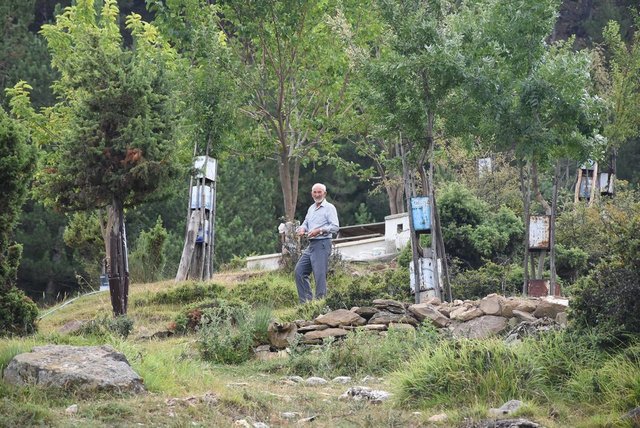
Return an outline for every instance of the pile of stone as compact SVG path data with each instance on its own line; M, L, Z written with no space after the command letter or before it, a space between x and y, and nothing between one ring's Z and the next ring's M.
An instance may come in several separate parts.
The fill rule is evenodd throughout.
M350 310L340 309L319 316L312 321L303 320L287 323L272 323L269 328L270 346L281 349L292 344L298 334L302 335L301 342L305 344L321 344L325 338L342 338L357 329L385 334L389 329L414 329L422 323L430 323L439 329L447 329L456 338L482 338L514 331L507 335L515 339L531 332L537 326L543 326L547 329L566 325L567 300L552 297L530 298L504 297L494 293L480 300L473 301L469 300L464 301L442 302L436 298L431 298L420 304L411 304L385 299L374 300L372 306L364 307L355 307ZM522 325L534 326L527 328Z

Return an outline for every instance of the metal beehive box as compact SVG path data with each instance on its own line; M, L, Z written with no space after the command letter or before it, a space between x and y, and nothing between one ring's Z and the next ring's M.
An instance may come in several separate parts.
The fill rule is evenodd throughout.
M529 217L529 250L550 250L550 216L546 215L533 215Z
M191 190L191 209L200 209L203 205L202 197L204 193L204 208L207 210L211 210L213 206L213 192L210 186L193 186Z
M211 181L216 181L217 169L217 160L213 158L206 156L197 156L194 161L194 167L197 171L196 178L204 178Z
M420 197L415 197L410 199L411 205L411 213L413 222L414 230L426 232L431 230L431 214L430 209L429 198L425 196Z

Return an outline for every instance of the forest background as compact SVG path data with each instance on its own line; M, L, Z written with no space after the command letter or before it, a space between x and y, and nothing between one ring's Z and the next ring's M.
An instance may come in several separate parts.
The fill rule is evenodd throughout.
M217 268L239 262L244 256L278 251L277 225L285 218L302 219L309 202L308 192L314 182L325 182L343 225L381 221L387 215L402 208L392 190L400 181L384 175L398 170L397 161L380 155L394 151L393 138L378 129L396 130L399 121L411 122L412 108L402 109L402 97L384 108L404 112L393 117L377 106L374 95L402 94L401 71L350 63L362 61L356 47L372 42L380 30L374 14L366 20L367 2L343 2L344 16L334 15L332 21L324 22L324 10L309 8L306 18L322 22L327 33L311 32L316 39L305 40L300 49L318 48L304 60L325 66L305 72L298 90L305 91L303 81L318 89L318 97L333 103L306 106L312 111L326 111L325 115L291 118L299 121L288 152L296 155L283 157L269 142L289 143L277 137L287 130L272 126L266 107L260 105L260 89L249 84L261 81L260 71L246 66L251 61L229 48L234 37L210 27L211 35L192 31L203 18L191 15L200 2L151 2L119 1L119 21L125 45L134 42L125 27L125 17L135 11L145 21L155 23L183 61L196 71L174 81L174 90L193 102L177 105L173 116L164 117L175 125L175 155L181 171L163 186L163 194L125 210L133 281L151 281L175 275L184 239L191 157L197 140L201 150L209 139L213 155L219 159L215 255ZM483 252L478 228L471 243L455 225L456 214L446 209L463 200L469 211L482 217L468 223L501 223L487 214L505 204L516 218L522 214L513 149L491 150L474 136L469 143L472 128L480 135L495 124L485 124L480 107L459 103L441 104L436 118L436 181L441 187L445 234L462 270L483 265L489 252L497 265L508 265L516 260L511 236ZM29 193L12 239L24 246L16 284L35 300L50 302L97 285L104 248L98 211L59 212L36 191ZM11 0L0 4L0 88L11 88L22 80L31 85L31 103L36 110L56 104L51 84L61 77L52 67L51 55L40 29L72 2ZM563 1L548 43L574 38L568 48L606 52L602 32L610 20L618 22L621 40L630 45L633 40L633 0L591 1ZM628 189L635 189L639 183L640 137L635 133L618 144L617 177L629 183ZM263 10L233 10L233 2L220 2L238 30L259 41L260 28L253 28ZM476 181L476 159L492 154L503 174L494 184L493 192ZM564 162L564 201L569 200L578 162L574 159ZM285 13L288 2L275 2L283 28L297 29L283 21L296 18ZM541 175L540 191L548 196L551 190L551 174ZM198 37L218 37L224 41L217 47L203 46ZM568 266L563 279L568 281L588 265ZM292 160L291 176L283 177L281 163ZM0 93L1 106L9 111L9 95ZM236 70L243 70L244 84L233 78ZM393 25L393 13L388 11L387 22ZM46 156L46 148L38 148L40 158ZM359 22L360 29L342 24ZM398 73L397 80L384 73ZM370 148L378 147L373 157Z

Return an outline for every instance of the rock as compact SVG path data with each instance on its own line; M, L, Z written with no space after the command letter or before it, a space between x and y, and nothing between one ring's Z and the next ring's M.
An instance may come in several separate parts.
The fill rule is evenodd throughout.
M348 376L338 376L340 377L336 377L331 381L334 383L338 383L343 384L350 383L352 380L352 378Z
M307 326L298 328L298 333L302 334L311 331L317 331L324 330L329 328L329 326L324 324L312 324Z
M500 315L504 317L509 318L513 317L513 311L517 308L520 303L520 300L512 298L510 298L502 300L501 305L502 307Z
M284 412L279 415L284 419L288 419L286 420L297 418L300 414L296 412Z
M537 302L530 299L521 299L515 309L521 311L530 313L534 312L537 306Z
M453 334L456 337L462 337L479 339L480 338L486 338L497 334L506 329L508 323L506 318L492 315L485 315L464 323L462 323L454 329Z
M70 416L74 415L78 413L78 406L77 404L73 404L65 409L65 414L69 416Z
M356 313L345 309L339 309L316 317L315 322L318 324L323 324L327 325L331 327L335 327L344 325L349 326L356 326L365 325L367 320Z
M245 419L234 420L234 426L245 428L252 428L252 424L251 424Z
M387 325L385 324L368 324L363 327L365 330L374 331L383 331L387 330Z
M359 308L355 308L354 312L356 313L367 320L369 320L375 313L379 312L379 310L373 307L357 307Z
M393 313L383 310L376 314L369 320L369 324L383 324L387 325L391 323L405 323L417 326L419 323L414 317L407 315Z
M309 378L305 380L305 384L311 386L323 385L328 383L328 381L323 378L319 377L309 377Z
M534 317L533 321L524 321L520 323L507 334L506 342L510 343L528 336L536 336L541 332L561 329L562 327L553 320L548 318L536 319Z
M427 319L437 327L440 328L445 327L450 324L451 320L447 317L442 314L436 307L431 304L425 303L420 303L409 306L408 310L418 321L423 322Z
M568 305L568 301L565 299L560 299L549 296L541 299L533 313L536 318L548 318L555 319L556 315L561 312L566 312Z
M392 313L399 314L405 314L405 307L404 303L398 301L387 299L375 299L373 302L374 307L378 309L385 310Z
M462 312L457 311L451 314L451 318L459 321L466 322L482 316L485 314L479 307L473 307L469 309Z
M522 311L518 310L513 310L513 316L519 320L521 322L534 322L536 321L536 317L527 312Z
M542 426L534 422L530 421L526 419L521 418L519 419L501 419L495 420L481 421L472 425L466 426L469 428L543 428Z
M329 328L324 330L318 331L312 331L305 333L301 342L309 344L318 343L318 341L328 337L342 337L347 335L349 331L339 328Z
M372 403L380 403L390 398L391 394L385 391L381 390L373 390L367 387L357 386L349 389L338 398L342 400L348 399L352 399L356 401L366 400Z
M59 334L72 334L77 332L81 330L89 321L83 320L73 320L66 323L57 330Z
M440 422L444 422L448 420L448 418L447 414L443 413L439 414L437 414L432 416L427 419L429 420L427 421L436 423Z
M632 425L630 426L636 427L640 426L640 407L636 407L628 412L624 415L623 415L622 419L630 421Z
M489 415L496 417L500 416L509 415L513 414L522 407L524 403L519 400L510 400L499 408L493 408L489 409Z
M388 326L388 330L390 331L394 330L399 331L399 330L410 331L415 331L415 327L414 326L410 324L398 323L390 323Z
M311 321L307 320L295 320L294 322L297 326L299 328L315 324Z
M108 345L83 347L79 346L55 345L47 345L33 348L33 352L16 355L10 362L4 371L4 382L19 386L34 385L44 387L66 389L75 389L85 391L107 391L140 393L145 392L142 378L132 370L125 356Z
M295 383L299 383L304 382L304 379L302 377L298 376L289 376L284 379L285 380L290 381Z
M314 421L317 417L317 415L314 415L309 417L300 419L297 422L298 426L299 425Z
M479 304L479 308L484 314L489 315L494 315L501 316L502 312L502 303L503 297L496 294L490 294L481 300Z
M267 333L269 342L274 348L281 349L289 347L295 340L298 328L296 323L287 322L283 323L275 322L270 322Z
M556 315L555 320L556 323L563 327L567 327L568 323L568 317L566 312L561 312Z

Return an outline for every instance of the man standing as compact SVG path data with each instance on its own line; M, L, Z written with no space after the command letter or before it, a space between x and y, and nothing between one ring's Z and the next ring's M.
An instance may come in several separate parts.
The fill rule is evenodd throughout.
M313 184L311 193L314 203L308 210L304 221L297 230L298 237L307 234L309 241L309 245L302 254L295 267L295 279L300 303L304 303L313 299L309 280L309 276L313 271L316 287L315 298L322 299L327 293L326 277L332 246L331 242L332 234L337 233L339 229L339 223L336 209L334 205L326 201L326 186L320 183Z

